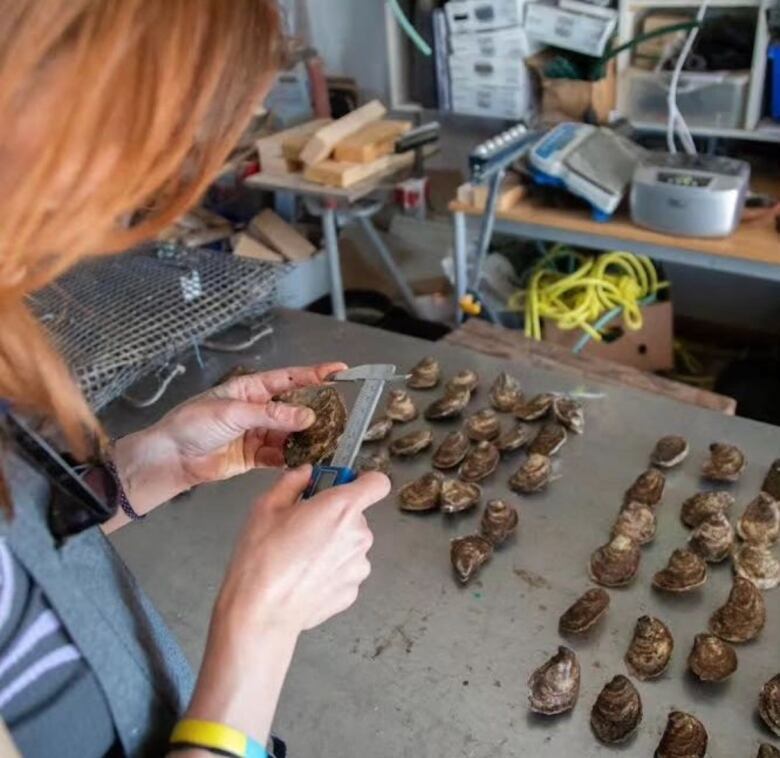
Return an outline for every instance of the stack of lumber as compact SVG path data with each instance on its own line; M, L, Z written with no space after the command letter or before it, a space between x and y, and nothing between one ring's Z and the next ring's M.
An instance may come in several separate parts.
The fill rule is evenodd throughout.
M386 109L380 102L375 100L336 120L315 120L261 139L256 143L262 172L270 174L300 174L303 179L323 185L345 188L384 172L393 167L407 165L413 160L412 155L394 155L396 140L412 128L411 122L385 119Z
M300 262L308 259L316 252L317 248L296 229L270 209L265 209L250 221L245 231L234 238L234 254L243 257L272 262Z

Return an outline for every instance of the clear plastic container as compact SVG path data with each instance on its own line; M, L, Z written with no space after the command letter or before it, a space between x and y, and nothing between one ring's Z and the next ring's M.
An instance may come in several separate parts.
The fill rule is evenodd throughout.
M712 129L737 129L743 127L745 109L750 75L749 71L725 71L721 72L685 72L681 75L677 91L677 105L689 127L706 127ZM667 97L671 73L648 71L636 68L626 70L626 116L633 122L666 124L668 117Z

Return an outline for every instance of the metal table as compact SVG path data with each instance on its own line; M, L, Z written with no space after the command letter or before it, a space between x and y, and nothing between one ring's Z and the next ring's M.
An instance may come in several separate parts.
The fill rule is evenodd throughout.
M669 597L650 590L650 577L688 536L679 519L679 503L700 486L696 471L710 441L727 440L741 445L751 462L741 482L733 487L739 511L756 494L767 466L780 450L780 429L691 407L656 396L500 361L440 343L433 344L307 314L281 312L272 342L256 365L261 368L337 358L354 363L392 359L405 369L427 354L437 355L448 374L462 367L476 367L487 382L503 367L519 376L528 392L583 390L604 395L588 401L586 436L572 438L558 457L558 478L543 495L512 500L519 505L521 517L518 539L502 548L473 584L460 588L449 571L448 540L476 529L477 513L448 519L439 514L417 517L399 512L393 496L367 513L377 538L371 556L374 570L354 608L302 638L278 711L275 729L287 738L294 755L457 757L555 756L652 755L671 708L681 708L698 716L709 730L712 758L754 757L759 741L773 741L754 715L757 695L763 682L779 671L780 589L766 593L769 620L760 642L738 647L739 669L729 682L717 686L697 684L684 671L694 634L704 630L711 611L725 601L732 578L727 564L715 567L705 588L683 597ZM123 529L113 540L197 665L204 644L211 605L233 543L252 500L272 478L260 472L228 483L208 486L155 512L146 522ZM693 450L684 467L669 474L655 543L644 550L639 577L632 588L611 591L612 608L588 638L563 640L556 629L560 613L589 586L586 567L591 550L605 541L625 489L645 465L658 435L684 432ZM589 732L589 711L600 688L615 675L626 672L622 659L637 617L648 612L667 621L677 641L670 671L657 682L636 682L644 702L644 720L636 739L621 749L603 748ZM563 642L577 651L583 670L579 703L572 713L549 720L533 716L527 709L526 680ZM166 402L168 406L211 384L237 358L208 358L203 372L193 371ZM119 433L144 425L167 408L132 413L117 405L108 412L109 429ZM422 473L429 464L429 455L393 466L396 486ZM486 497L509 494L505 485L513 465L506 461L485 486ZM436 393L414 393L421 406ZM437 441L452 426L437 426ZM484 404L485 389L481 390L474 405Z

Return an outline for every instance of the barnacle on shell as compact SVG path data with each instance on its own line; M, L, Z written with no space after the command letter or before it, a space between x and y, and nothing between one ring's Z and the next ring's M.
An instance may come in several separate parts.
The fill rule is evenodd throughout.
M551 658L531 675L528 682L530 707L532 711L546 715L556 715L572 709L576 703L579 693L581 672L579 663L574 652L568 648L560 646L556 655Z

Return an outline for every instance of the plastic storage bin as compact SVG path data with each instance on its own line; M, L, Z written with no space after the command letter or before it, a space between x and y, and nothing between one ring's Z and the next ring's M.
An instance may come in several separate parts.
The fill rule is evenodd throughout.
M745 108L750 74L746 71L708 72L697 73L685 72L680 78L677 91L677 106L690 127L705 127L713 129L735 129L743 127ZM626 116L633 122L666 124L668 117L667 97L671 74L667 72L654 72L633 68L626 71Z

